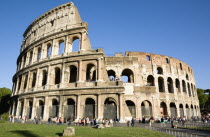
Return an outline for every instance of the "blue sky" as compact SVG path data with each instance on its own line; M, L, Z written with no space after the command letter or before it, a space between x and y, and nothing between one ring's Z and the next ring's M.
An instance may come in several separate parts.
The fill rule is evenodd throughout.
M77 7L83 20L89 24L89 35L92 47L93 48L103 48L107 55L112 55L117 52L134 51L138 51L166 55L179 59L190 65L194 69L197 86L199 88L207 89L210 88L210 0L129 0L72 0ZM1 64L0 71L0 87L12 88L12 77L15 73L16 69L16 60L19 54L20 46L22 39L22 34L30 23L39 16L49 10L55 7L68 2L67 0L3 0L0 5L0 32L0 60Z

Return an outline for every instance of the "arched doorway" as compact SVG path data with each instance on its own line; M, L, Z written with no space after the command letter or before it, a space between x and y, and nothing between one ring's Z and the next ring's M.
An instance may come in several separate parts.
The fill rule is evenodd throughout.
M191 114L190 117L191 115L190 119L193 115L194 117L194 112L193 105L191 105Z
M181 104L179 105L180 117L183 117L184 115L183 105Z
M161 102L160 106L160 110L161 114L163 117L167 117L168 115L167 106L165 102Z
M85 108L84 115L85 117L94 118L95 116L95 101L91 98L87 98L85 102Z
M189 106L186 104L186 112L187 118L190 118Z
M27 118L30 119L31 119L32 114L32 110L33 102L31 101L28 102L27 114Z
M67 103L64 109L64 119L68 121L70 120L74 120L75 118L75 101L73 99L69 98L68 100L67 98Z
M50 116L54 118L54 117L58 117L59 113L59 102L55 99L53 99L52 102L52 107L50 112Z
M150 102L146 100L142 102L141 105L142 117L151 117L152 115L152 107L151 102Z
M170 106L171 118L176 117L177 117L177 111L175 103L170 103Z
M37 117L42 117L43 119L44 113L44 102L41 100L39 100L39 106L37 108Z
M112 98L107 98L104 103L104 112L103 116L106 120L106 117L108 119L112 119L113 120L117 118L117 108L116 101Z
M132 117L135 118L136 116L136 110L135 105L133 101L128 100L127 99L126 104L129 110Z
M24 102L25 101L21 101L20 104L19 112L19 116L21 116L22 118L23 114Z

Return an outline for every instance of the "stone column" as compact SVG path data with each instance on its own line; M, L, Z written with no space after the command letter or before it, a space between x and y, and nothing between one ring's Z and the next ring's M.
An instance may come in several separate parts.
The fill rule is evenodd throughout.
M123 94L119 94L118 97L119 95L119 114L120 122L123 122L124 121L124 117L123 104Z
M66 39L65 43L65 47L64 54L66 55L71 52L72 52L72 44L70 40L69 36L66 36L65 40Z
M65 63L63 63L62 66L62 72L60 73L62 73L61 77L61 81L60 86L62 89L65 85Z
M22 119L24 115L25 117L27 114L27 102L28 102L25 98L24 100L23 110Z
M46 121L48 120L49 116L49 105L50 107L49 103L50 105L49 98L47 95L45 98L45 99L44 103L45 101L44 106L44 113L43 120Z
M37 69L36 76L36 81L34 89L34 92L39 86L39 71L41 70Z
M64 117L64 108L63 110L64 104L64 100L63 102L64 98L61 94L59 101L59 115L57 115L63 119Z
M99 119L102 118L103 118L103 116L101 112L102 112L102 108L101 105L102 107L101 100L101 94L98 94L97 99L97 108L98 106L97 111L98 111L97 116Z
M101 57L102 58L98 58L97 61L98 65L97 66L97 77L98 75L97 81L103 81L103 71L102 64L103 58Z
M51 84L50 82L51 78L50 79L51 73L51 66L49 64L47 72L47 82L45 87L47 88L45 89L49 89L49 88Z
M84 82L83 77L83 70L82 72L83 68L83 65L81 60L79 61L78 62L78 82Z
M85 42L86 32L82 32L81 34L81 38L80 43L79 51L84 51L85 50L85 46L84 43L85 43L84 40Z
M80 98L82 98L80 96L82 95L77 95L77 104L76 102L77 106L76 104L77 109L76 114L76 119L82 118L81 117L81 113L80 111L81 109L80 110L81 106Z
M36 98L34 96L33 100L32 109L31 119L33 119L36 115L36 106L37 108L36 103Z

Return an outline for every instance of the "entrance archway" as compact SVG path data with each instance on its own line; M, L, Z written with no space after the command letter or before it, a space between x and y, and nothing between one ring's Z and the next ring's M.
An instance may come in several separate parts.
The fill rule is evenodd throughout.
M104 112L103 116L106 120L106 117L108 119L112 119L113 120L117 118L117 106L115 102L117 102L112 98L107 98L104 103Z
M184 115L183 105L181 104L179 105L180 117L183 117Z
M27 118L30 119L31 119L32 114L32 110L33 102L31 101L28 102L27 114Z
M136 116L136 110L135 105L133 101L128 100L127 99L126 104L129 110L132 117L135 118Z
M87 98L85 102L85 108L84 115L85 117L94 118L95 116L95 101L91 98Z
M176 117L177 117L177 111L175 103L170 103L170 106L171 118Z
M146 100L142 102L141 105L142 117L151 117L152 115L152 106L151 102L150 102Z
M59 113L59 102L55 99L52 100L52 105L50 113L50 116L54 118L54 117L58 117Z
M163 117L167 117L168 115L167 106L165 102L161 102L160 106L160 110L161 114Z
M39 100L39 106L37 108L37 117L42 117L43 119L44 113L44 102L41 100Z
M75 118L75 101L73 99L69 98L68 100L67 98L67 103L65 107L64 108L64 119L68 121L70 120L74 120Z

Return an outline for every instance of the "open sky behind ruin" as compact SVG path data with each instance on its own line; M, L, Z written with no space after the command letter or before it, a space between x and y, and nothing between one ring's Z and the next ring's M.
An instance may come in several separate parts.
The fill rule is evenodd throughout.
M129 0L72 0L78 9L83 20L89 24L89 36L92 48L103 48L107 56L110 56L117 52L134 51L138 51L165 55L179 59L188 64L193 68L195 75L197 86L199 88L207 89L210 88L210 0ZM29 24L39 16L49 10L55 7L70 1L67 0L2 0L0 6L0 42L0 60L1 64L0 71L0 87L5 87L12 88L12 78L16 70L16 60L19 54L20 46L22 39L22 35Z

